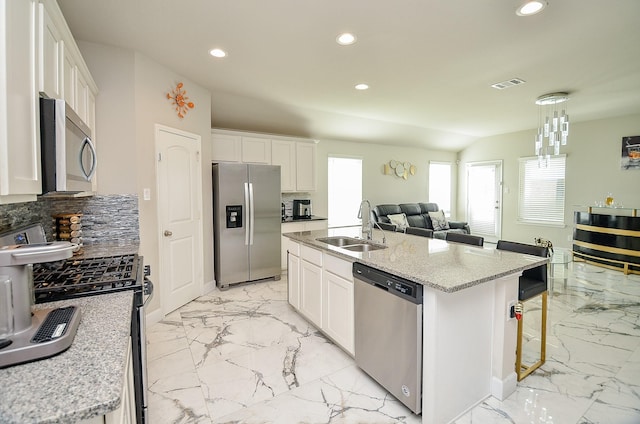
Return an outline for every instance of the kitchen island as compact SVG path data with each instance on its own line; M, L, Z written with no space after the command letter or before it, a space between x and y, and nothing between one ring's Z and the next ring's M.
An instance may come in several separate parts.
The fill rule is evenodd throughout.
M131 314L133 298L132 290L115 293L35 305L34 309L46 309L77 304L81 313L81 321L74 339L69 349L55 356L33 362L0 369L0 423L76 423L84 420L99 419L117 409L124 403L123 385L127 378L126 371L131 357L130 348Z
M362 252L354 252L322 242L317 239L334 236L360 236L360 227L284 234L290 239L292 251L300 247L300 262L304 262L304 252L320 252L326 265L332 256L348 263L358 262L424 285L423 304L423 360L422 423L446 423L452 421L489 396L503 400L515 391L517 380L514 367L517 325L516 320L509 316L510 307L518 300L518 278L523 270L544 264L549 259L478 247L392 232L385 232L386 248ZM374 241L380 245L383 233L378 230L374 233ZM303 273L293 278L300 278L301 288L305 283ZM322 316L320 322L331 322L331 316Z

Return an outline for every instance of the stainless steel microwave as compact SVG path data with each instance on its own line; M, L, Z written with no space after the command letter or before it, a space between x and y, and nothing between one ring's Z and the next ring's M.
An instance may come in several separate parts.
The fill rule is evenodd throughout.
M95 147L91 139L91 132L89 128L64 100L40 97L40 121L43 194L47 194L59 192L91 192L93 179L96 171L97 159Z

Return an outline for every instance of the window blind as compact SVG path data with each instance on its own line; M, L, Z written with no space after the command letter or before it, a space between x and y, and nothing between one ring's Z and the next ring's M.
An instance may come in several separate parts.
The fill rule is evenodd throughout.
M565 171L566 155L552 156L547 160L546 166L536 157L519 158L519 191L518 218L519 222L542 224L564 224L565 184Z

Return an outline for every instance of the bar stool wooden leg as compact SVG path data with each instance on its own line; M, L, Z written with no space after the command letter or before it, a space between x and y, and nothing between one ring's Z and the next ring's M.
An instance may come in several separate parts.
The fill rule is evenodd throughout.
M516 361L515 367L516 365L517 380L520 381L544 364L546 360L546 344L547 322L548 300L548 292L544 291L542 294L541 329L540 359L535 363L529 366L522 364L522 350L523 328L524 314L518 322L517 332Z

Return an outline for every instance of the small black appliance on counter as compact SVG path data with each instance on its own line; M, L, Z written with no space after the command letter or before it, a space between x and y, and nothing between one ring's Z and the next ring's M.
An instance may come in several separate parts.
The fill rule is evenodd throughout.
M312 215L311 204L311 200L307 199L294 199L293 202L293 219L310 219Z

